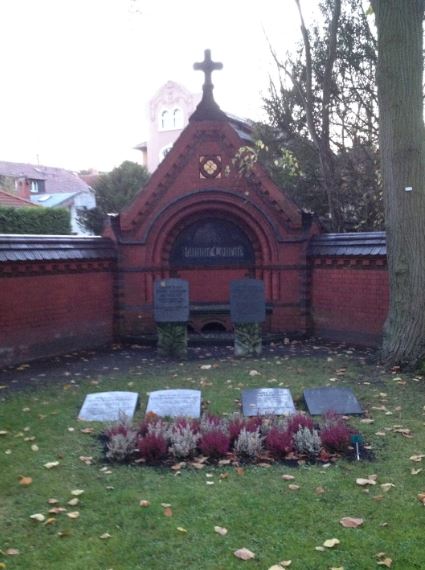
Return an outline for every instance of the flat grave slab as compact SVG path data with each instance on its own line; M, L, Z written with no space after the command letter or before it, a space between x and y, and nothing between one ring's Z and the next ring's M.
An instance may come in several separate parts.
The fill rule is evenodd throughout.
M325 387L310 389L305 389L303 394L308 410L311 415L321 415L327 412L331 411L336 413L345 415L350 414L362 414L363 411L356 397L350 388Z
M78 420L91 421L97 421L102 422L117 421L123 414L130 420L133 418L138 400L138 393L133 392L115 391L110 392L104 392L88 394L85 399L82 407L78 416Z
M242 390L242 404L244 416L271 415L288 415L295 414L296 412L291 393L289 389L273 388L260 388L256 389Z
M260 323L264 321L266 316L265 307L265 301L264 282L256 279L244 278L246 279L235 280L230 283L230 303L231 319L233 323L239 324Z
M182 279L173 278L155 281L154 290L154 318L157 323L178 323L187 322L189 318L189 286L188 281Z
M189 417L196 418L200 417L201 409L201 391L188 389L171 389L167 390L159 390L150 393L146 413L152 412L161 417Z

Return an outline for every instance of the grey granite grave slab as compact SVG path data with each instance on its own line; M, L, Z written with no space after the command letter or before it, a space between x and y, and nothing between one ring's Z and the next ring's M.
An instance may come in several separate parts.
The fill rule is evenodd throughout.
M308 410L311 415L321 415L330 411L340 414L362 414L363 411L356 397L350 388L328 387L319 387L321 388L307 389L304 390L304 397Z
M184 389L171 389L167 390L159 390L150 393L146 413L153 412L159 416L163 417L167 416L174 417L190 417L195 418L200 417L201 407L201 392L198 390Z
M138 394L134 392L114 391L88 394L85 399L77 419L87 421L98 421L102 422L117 421L124 414L130 421L134 415L138 400Z
M246 279L235 280L230 283L230 305L231 319L233 323L241 324L254 323L259 323L264 321L266 316L265 305L265 299L264 284L261 280L245 278Z
M295 408L290 390L278 388L260 388L256 389L242 390L242 403L244 416L271 415L290 415L296 413Z
M181 279L174 278L155 281L154 290L154 318L157 323L180 323L187 322L189 318L189 286L188 281Z

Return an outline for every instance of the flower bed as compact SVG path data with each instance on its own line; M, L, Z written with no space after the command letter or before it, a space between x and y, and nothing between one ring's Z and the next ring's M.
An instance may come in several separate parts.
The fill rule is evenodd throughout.
M352 439L361 439L358 433L345 423L344 418L332 413L326 414L317 424L309 415L299 414L287 417L256 417L244 418L236 414L228 418L210 415L204 415L198 420L184 418L168 419L161 418L152 413L148 413L139 425L133 425L124 418L108 427L101 436L104 446L106 458L111 462L132 463L151 465L174 465L179 462L197 464L214 463L222 465L229 464L269 462L278 461L294 462L307 461L333 461L341 455L348 456L353 455Z

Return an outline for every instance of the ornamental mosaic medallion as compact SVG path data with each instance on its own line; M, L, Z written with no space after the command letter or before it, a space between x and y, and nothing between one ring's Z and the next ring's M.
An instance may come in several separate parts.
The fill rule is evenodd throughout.
M222 171L222 159L220 155L208 155L204 156L200 156L199 161L199 171L201 179L205 179L220 178Z

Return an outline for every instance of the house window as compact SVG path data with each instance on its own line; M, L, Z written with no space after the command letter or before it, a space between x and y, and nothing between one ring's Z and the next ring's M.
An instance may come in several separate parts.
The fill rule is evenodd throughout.
M29 181L31 194L37 194L44 193L45 191L45 180L30 179Z
M183 114L181 109L179 108L175 108L173 112L173 123L174 129L179 129L183 128Z
M159 162L161 162L172 148L172 143L170 143L162 148L159 153Z
M173 109L164 109L160 112L159 117L159 126L160 130L177 130L183 128L183 111L177 107Z
M172 118L170 112L167 110L163 110L160 115L160 126L161 130L170 130L172 127Z

